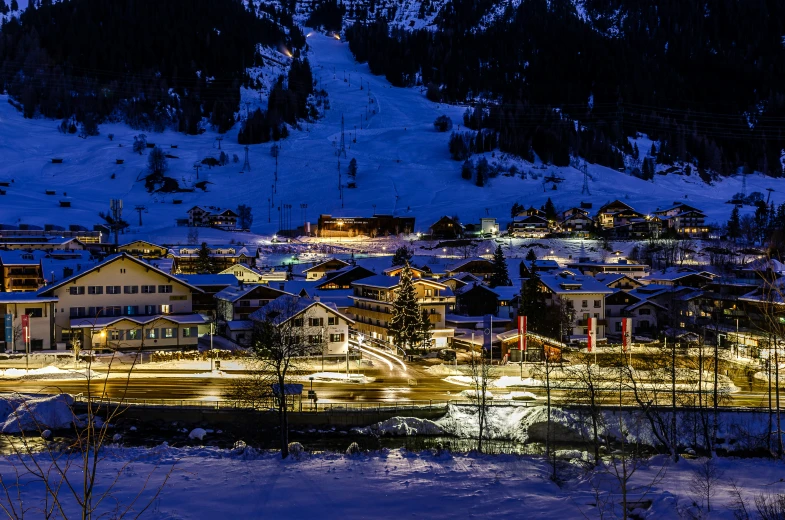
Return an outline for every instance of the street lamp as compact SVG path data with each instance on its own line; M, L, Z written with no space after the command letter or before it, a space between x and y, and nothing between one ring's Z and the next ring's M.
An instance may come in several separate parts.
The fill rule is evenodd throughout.
M214 365L213 346L213 342L214 326L215 322L213 320L210 324L210 361L211 373L214 369Z

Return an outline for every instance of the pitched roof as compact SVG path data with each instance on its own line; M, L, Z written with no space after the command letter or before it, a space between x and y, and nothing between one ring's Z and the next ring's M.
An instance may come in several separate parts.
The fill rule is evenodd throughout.
M472 257L465 259L461 260L447 267L446 270L448 272L453 272L453 273L461 271L461 268L472 262L482 262L491 265L491 261L480 257Z
M262 288L273 291L278 294L278 297L285 295L291 295L290 293L262 284L245 284L241 285L233 285L225 288L214 295L214 298L231 302L235 302L257 289Z
M163 315L141 316L111 316L70 318L70 326L74 328L95 327L106 327L118 322L125 320L141 325L145 325L162 320L168 321L182 325L197 325L206 323L207 321L201 314L186 314L182 315Z
M305 273L314 270L327 264L333 262L337 262L341 263L345 267L351 264L343 260L336 258L331 258L306 269L301 272Z
M552 292L556 294L611 294L614 292L603 284L590 276L582 275L567 276L559 274L560 275L544 275L540 277L540 281Z
M305 312L312 307L316 306L320 306L346 320L352 325L355 321L339 311L335 303L318 301L313 299L300 297L286 294L272 301L262 308L250 314L249 319L256 321L271 321L276 325L281 325L293 318Z
M150 264L125 253L121 253L108 257L105 261L93 266L86 270L64 279L39 291L39 294L46 294L66 284L74 281L94 271L98 270L119 260L129 260L155 272L164 277L170 280L175 281L197 292L203 292L201 289L178 278L169 273L165 272Z
M232 274L196 274L182 275L176 275L177 278L185 281L190 284L196 286L222 286L237 285L237 279Z

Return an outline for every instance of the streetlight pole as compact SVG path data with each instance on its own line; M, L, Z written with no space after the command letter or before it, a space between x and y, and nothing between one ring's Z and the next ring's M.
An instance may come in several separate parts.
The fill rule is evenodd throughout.
M210 361L211 373L214 369L214 365L213 346L213 337L214 325L214 321L210 323Z

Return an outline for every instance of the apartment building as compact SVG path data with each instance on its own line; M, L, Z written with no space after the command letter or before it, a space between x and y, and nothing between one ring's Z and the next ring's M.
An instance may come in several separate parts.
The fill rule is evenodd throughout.
M352 282L352 293L350 297L354 303L350 310L355 318L357 330L377 339L392 342L392 334L389 329L392 313L393 304L400 286L400 277L378 275ZM448 286L430 279L413 278L412 282L417 296L418 305L422 311L426 312L433 327L431 331L434 346L442 347L447 345L448 338L453 336L453 329L446 327L445 320L447 313L452 311L455 305L455 295Z
M78 341L82 349L164 349L168 348L187 349L196 348L199 334L206 331L206 320L193 312L193 293L200 293L200 289L126 253L122 253L71 277L49 286L38 293L43 297L56 298L52 335L52 342L72 346Z

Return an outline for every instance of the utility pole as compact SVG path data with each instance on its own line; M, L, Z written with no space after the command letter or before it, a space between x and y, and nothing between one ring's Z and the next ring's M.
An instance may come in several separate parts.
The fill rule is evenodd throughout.
M583 195L584 194L591 195L588 184L588 167L586 162L585 159L581 169L583 173L583 185L581 194Z
M221 141L223 140L223 136L218 136L216 139L216 140L218 143L218 149L221 150Z
M268 198L268 205L267 203L268 209L268 223L272 222L271 221L271 209L272 205L271 200L272 199Z
M197 181L199 178L199 170L201 167L201 165L199 164L195 164L194 167L195 171L196 169L196 173Z
M144 205L136 205L134 209L138 212L139 220L139 224L140 228L143 224L142 219L142 212L145 211L146 213L147 207Z

